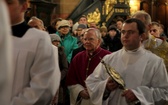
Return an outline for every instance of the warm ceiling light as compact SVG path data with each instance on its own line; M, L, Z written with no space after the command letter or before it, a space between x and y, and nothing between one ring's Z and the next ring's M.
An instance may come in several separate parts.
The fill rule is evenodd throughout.
M140 5L139 0L130 0L130 4L129 2L130 6L130 10L131 14L132 14L139 10L139 3Z

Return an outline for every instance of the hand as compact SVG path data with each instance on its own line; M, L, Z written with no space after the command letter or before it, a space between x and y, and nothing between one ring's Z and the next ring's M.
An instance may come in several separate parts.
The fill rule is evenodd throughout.
M116 87L117 89L119 85L114 81L110 78L109 78L106 85L106 89L109 91L112 91L116 89Z
M84 99L89 99L90 97L89 98L89 94L87 90L88 89L86 89L82 90L79 94L81 98L82 97Z
M125 90L122 95L122 96L126 98L126 100L128 103L133 102L138 100L134 93L133 94L132 90L128 89L129 90Z

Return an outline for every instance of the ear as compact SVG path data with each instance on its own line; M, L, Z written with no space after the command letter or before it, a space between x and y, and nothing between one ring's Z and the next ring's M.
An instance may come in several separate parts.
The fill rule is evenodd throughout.
M147 27L147 30L150 30L152 25L150 23Z
M147 33L144 33L139 36L139 37L142 42L144 40L146 35L145 34Z
M98 43L101 45L103 41L102 39L98 39Z
M28 7L28 2L24 2L22 5L22 11L25 12L27 11Z

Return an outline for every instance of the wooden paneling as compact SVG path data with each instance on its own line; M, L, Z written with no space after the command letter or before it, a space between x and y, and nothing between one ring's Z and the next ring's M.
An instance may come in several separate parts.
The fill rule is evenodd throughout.
M57 17L60 17L66 19L69 15L79 3L81 1L79 0L53 0L53 4L54 3L60 4L55 8L57 8L56 11L56 13L55 13Z
M150 10L151 6L150 8L150 3L146 1L141 1L140 4L140 10L144 10L149 13L152 12Z
M40 0L30 0L30 9L31 7L30 11L26 14L26 18L30 18L32 16L36 16L41 19L43 20L45 26L48 26L50 24L52 11L53 11L54 7L56 7L56 4L52 3L48 1Z

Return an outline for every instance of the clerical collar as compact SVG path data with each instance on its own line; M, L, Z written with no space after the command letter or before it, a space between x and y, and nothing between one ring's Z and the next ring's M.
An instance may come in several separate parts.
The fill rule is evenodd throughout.
M27 31L29 28L32 28L25 23L27 22L21 22L23 23L19 23L17 24L12 26L12 35L17 37L21 37L20 38L24 36L24 35Z
M91 57L98 53L102 50L99 46L95 51L91 53L87 52L89 57Z
M125 51L130 52L134 52L138 51L140 47L136 48L138 49L131 50L127 50L124 46Z

